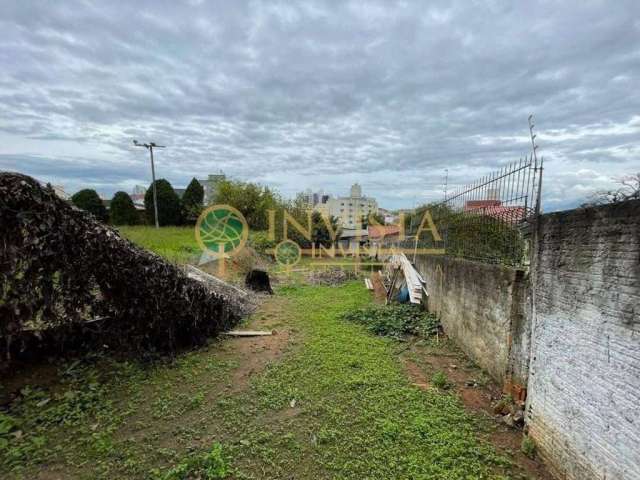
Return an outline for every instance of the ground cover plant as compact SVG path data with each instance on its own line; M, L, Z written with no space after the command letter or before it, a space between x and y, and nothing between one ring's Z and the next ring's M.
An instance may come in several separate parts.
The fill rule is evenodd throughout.
M6 444L0 443L0 478L33 478L39 475L63 478L141 478L161 479L190 478L310 478L412 478L489 479L508 478L509 462L478 438L483 422L465 412L455 394L439 389L420 390L411 384L397 355L396 339L372 335L364 325L342 319L345 312L363 308L371 299L361 282L350 282L341 287L283 286L248 323L249 328L257 323L281 331L270 341L290 337L282 355L260 365L253 363L264 349L258 345L239 356L247 340L217 340L208 346L179 356L174 361L149 364L121 363L105 357L69 364L60 369L58 382L45 387L32 385L15 400L0 422L8 432ZM240 370L248 372L248 383L238 374Z
M425 311L419 306L411 304L391 304L389 305L372 305L344 313L342 319L364 325L373 334L401 339L408 335L415 335L426 337L438 334L440 324L436 316Z

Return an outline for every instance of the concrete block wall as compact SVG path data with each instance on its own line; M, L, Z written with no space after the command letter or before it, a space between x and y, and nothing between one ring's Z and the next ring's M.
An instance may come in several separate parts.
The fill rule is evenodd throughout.
M640 480L640 200L623 204L549 214L542 216L533 273L534 294L527 418L530 434L538 444L539 450L557 477L569 479Z
M426 281L429 294L429 310L439 314L446 334L460 345L464 352L500 383L508 382L525 385L529 351L529 330L527 324L529 318L526 314L526 279L523 272L511 268L487 264L451 257L428 255L419 255L416 259L416 267Z

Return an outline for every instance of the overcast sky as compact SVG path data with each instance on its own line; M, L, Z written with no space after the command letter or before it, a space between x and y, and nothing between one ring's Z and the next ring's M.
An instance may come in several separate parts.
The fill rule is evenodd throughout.
M157 175L183 187L190 179L221 171L235 178L268 184L288 197L307 187L341 195L355 180L385 208L407 207L442 197L444 170L448 167L450 188L485 174L530 152L527 116L535 113L540 153L545 156L544 203L546 211L576 206L592 191L613 186L613 178L640 171L640 5L639 1L487 2L299 2L59 1L2 0L0 15L0 170L16 170L62 186L69 192L92 186L105 196L151 181L147 151L132 146L132 138L168 145L157 153Z

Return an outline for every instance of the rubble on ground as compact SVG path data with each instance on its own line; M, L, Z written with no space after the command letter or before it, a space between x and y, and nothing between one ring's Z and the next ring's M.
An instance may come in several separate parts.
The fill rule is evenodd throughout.
M331 269L321 270L317 269L311 270L307 276L307 282L313 285L321 285L334 286L339 285L351 280L358 278L358 276L354 270L350 269L330 268Z

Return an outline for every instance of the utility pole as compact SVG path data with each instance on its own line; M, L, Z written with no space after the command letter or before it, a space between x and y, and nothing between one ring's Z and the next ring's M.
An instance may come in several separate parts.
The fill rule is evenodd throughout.
M445 173L444 190L444 200L446 203L447 198L448 180L448 169L445 169Z
M140 144L137 140L133 139L133 143L135 146L147 148L150 153L152 176L153 199L154 207L154 211L155 227L159 229L157 198L155 172L153 152L153 148L165 148L165 146L157 145L153 142Z

